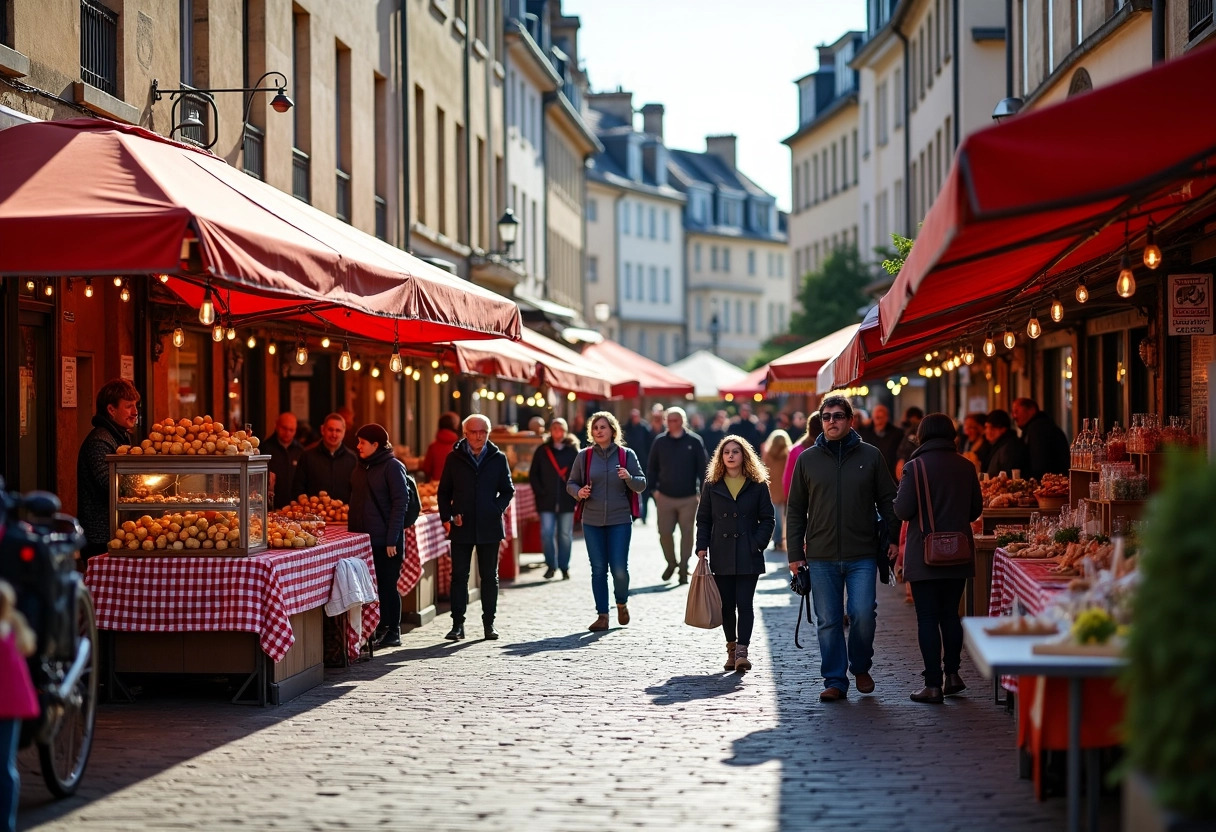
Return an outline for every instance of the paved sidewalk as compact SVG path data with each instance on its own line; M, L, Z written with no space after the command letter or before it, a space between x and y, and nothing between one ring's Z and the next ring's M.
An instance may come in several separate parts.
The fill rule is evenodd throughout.
M723 638L682 624L686 588L658 582L663 564L653 524L633 529L631 625L595 635L585 629L594 617L585 551L577 541L572 580L546 583L531 569L500 598L500 641L444 642L447 616L404 636L403 647L379 654L374 662L331 674L326 683L283 707L263 710L208 701L159 699L101 708L94 754L78 797L53 803L26 759L20 828L54 830L312 830L398 828L437 830L772 829L989 830L1058 829L1064 826L1063 800L1035 803L1029 783L1016 778L1012 719L992 702L991 689L967 661L962 671L972 690L940 707L916 705L906 698L920 683L914 616L899 590L880 588L875 694L827 705L821 703L814 634L803 624L804 650L793 649L794 597L789 591L782 555L770 553L770 572L760 582L753 671L743 676L721 672Z

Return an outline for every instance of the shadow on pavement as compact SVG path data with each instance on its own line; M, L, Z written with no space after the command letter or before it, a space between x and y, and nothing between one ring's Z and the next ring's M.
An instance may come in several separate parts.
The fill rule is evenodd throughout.
M721 674L709 675L704 674L679 676L673 677L663 684L648 687L645 691L656 705L671 705L709 699L730 694L741 689L744 676L740 673L726 673L724 670Z
M649 586L630 589L630 595L636 595L662 593L677 589L681 585L674 583L669 583L665 584L657 584Z
M510 656L528 656L541 653L579 649L590 645L612 632L611 630L593 632L585 631L562 636L556 636L529 642L506 644L503 652Z

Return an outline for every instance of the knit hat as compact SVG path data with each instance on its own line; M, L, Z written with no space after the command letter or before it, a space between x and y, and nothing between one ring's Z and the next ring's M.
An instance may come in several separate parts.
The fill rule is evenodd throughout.
M376 445L386 445L389 441L389 436L385 428L376 423L370 423L362 426L357 430L356 435L357 439L362 439Z

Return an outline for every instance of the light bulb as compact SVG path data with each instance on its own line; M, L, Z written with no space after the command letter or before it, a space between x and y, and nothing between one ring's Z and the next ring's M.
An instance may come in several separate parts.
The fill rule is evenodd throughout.
M983 345L983 351L986 356L992 358L996 352L996 348L992 333L989 333L986 338Z
M275 355L277 352L277 342L273 340L268 344L267 351L269 355Z
M94 290L90 277L85 282L84 294L86 298L92 298L94 295Z
M1016 334L1006 325L1003 339L1003 343L1006 349L1012 350L1016 344Z
M120 276L115 276L113 279L113 283L115 287L121 287L123 283L123 278Z
M161 273L157 276L159 280L162 284L167 284L169 280L169 275Z
M356 373L362 370L362 362L360 357L356 356L353 360L351 367Z
M120 292L120 299L124 302L129 302L131 297L130 289L124 284Z
M940 378L942 375L942 371L940 367L934 367L932 373L935 378Z
M436 373L433 376L433 381L436 385L440 383L440 374Z
M965 348L962 356L964 363L970 366L975 362L975 354L972 346L969 343ZM901 377L900 386L906 386L907 382L905 377Z
M344 341L338 363L338 366L341 371L345 372L350 370L352 366L352 358L349 350L349 346L348 342Z
M505 394L500 390L495 396L497 401L501 402L505 400Z
M568 401L573 402L576 400L576 396L575 392L571 391L567 393L567 397Z
M199 322L205 326L209 326L213 324L215 320L215 311L214 304L212 300L212 289L208 286L205 293L204 298L200 306L198 316Z
M1128 257L1125 252L1122 258L1121 263L1121 269L1117 278L1116 289L1118 296L1125 298L1130 298L1135 294L1136 288L1136 284L1134 274L1131 270Z
M302 366L306 364L309 356L306 344L301 340L297 346L295 357L297 364Z
M420 373L416 368L411 375L411 378L415 381L419 381L421 377Z
M1162 260L1162 252L1155 242L1155 227L1150 220L1146 233L1146 243L1143 254L1143 261L1145 266L1150 269L1157 269Z
M928 362L932 361L933 355L930 351L925 354L925 361Z
M404 363L399 352L399 342L394 342L392 354L389 360L389 370L395 374L402 373Z
M36 282L32 279L28 279L26 282L25 287L27 291L33 293L36 289Z
M449 381L450 377L449 373L445 371L440 374L441 382L445 383Z
M321 347L324 349L328 349L331 344L331 339L326 334L321 340Z
M451 395L453 399L460 399L461 397L461 392L458 390L453 390Z
M234 327L229 323L225 332L225 337L229 340L235 340L236 336L236 332Z
M524 405L525 400L522 394L516 394L515 401L517 405ZM528 401L531 402L530 398Z
M224 335L224 329L222 325L218 323L215 323L212 329L212 337L214 342L222 342Z
M1089 298L1089 293L1084 278L1078 284L1075 293L1076 300L1080 303L1083 304L1087 302Z
M1032 307L1026 330L1028 336L1032 339L1037 339L1042 333L1042 327Z
M172 335L172 342L175 347L179 348L183 347L185 340L184 331L181 326L176 326Z
M431 365L432 369L438 369L439 365L439 364L438 360L432 360Z
M252 333L246 341L247 348L251 349L255 348L257 344L256 338Z
M372 378L379 378L381 374L381 371L378 364L373 364L371 369L370 374Z
M49 297L53 296L54 292L54 288L52 283L48 281L44 288L44 294Z
M1064 308L1062 303L1059 299L1058 294L1053 294L1050 309L1050 316L1053 321L1057 323L1061 322L1064 316Z

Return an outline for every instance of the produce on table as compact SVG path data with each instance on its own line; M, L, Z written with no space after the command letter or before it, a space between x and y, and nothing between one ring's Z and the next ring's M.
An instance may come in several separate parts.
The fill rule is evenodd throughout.
M239 515L232 511L208 511L165 514L158 518L147 515L123 522L109 542L109 549L117 553L128 551L150 552L160 550L177 553L200 549L222 551L240 546ZM262 532L260 517L254 516L250 521L250 540L260 540Z
M301 494L294 503L281 509L279 513L287 513L290 517L290 512L303 510L303 513L322 516L329 523L347 523L349 508L343 501L330 497L327 491L321 491L317 496L311 497L305 494Z
M305 528L305 524L316 521L295 522L282 517L271 515L268 521L268 545L272 548L304 548L316 545L319 539L317 535ZM321 528L325 527L322 521Z
M1033 479L1013 479L1005 477L994 477L980 483L985 508L1037 507L1037 499L1034 493L1039 484Z
M429 513L433 513L438 511L437 498L438 482L418 484L417 488L421 506L421 511Z
M1049 499L1068 498L1070 486L1068 475L1047 473L1043 476L1038 488L1034 493L1036 497Z
M1080 542L1080 528L1072 526L1058 528L1054 534L1054 542L1064 544Z
M260 439L241 430L229 432L222 423L209 416L177 419L165 419L152 425L147 439L136 445L121 445L116 450L116 454L145 455L167 454L172 455L217 455L256 454Z
M1071 630L1072 635L1079 644L1105 644L1116 632L1118 625L1108 612L1099 608L1090 608L1080 613L1074 621Z

